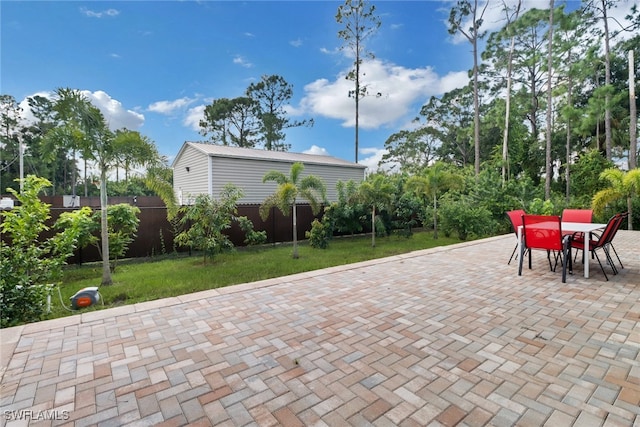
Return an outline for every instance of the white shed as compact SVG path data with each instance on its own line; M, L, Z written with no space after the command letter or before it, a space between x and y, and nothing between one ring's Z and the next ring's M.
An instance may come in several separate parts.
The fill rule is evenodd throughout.
M238 202L242 204L261 204L278 186L272 182L263 183L263 177L267 171L276 170L288 175L292 164L299 161L305 165L302 176L313 175L323 180L327 190L327 198L329 202L337 201L336 185L338 181L350 181L361 182L365 176L365 166L329 156L242 148L202 143L184 142L173 163L173 186L179 204L184 205L192 204L198 195L205 194L217 197L226 184L231 183L242 189L245 196Z

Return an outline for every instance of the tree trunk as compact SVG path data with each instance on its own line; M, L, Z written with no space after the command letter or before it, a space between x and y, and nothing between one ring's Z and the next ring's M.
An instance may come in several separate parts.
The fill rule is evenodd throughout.
M567 121L566 140L566 166L565 170L566 182L566 202L568 206L570 199L570 175L571 153L571 120L569 117ZM567 105L570 106L572 105L572 77L570 72L568 78L567 101Z
M632 222L633 214L633 207L632 198L628 196L627 200L628 220L628 230L633 230L633 220Z
M375 214L376 209L375 208L375 203L372 208L372 247L375 247L375 237L376 233L375 226L375 218L376 212Z
M607 9L606 0L602 0L603 14L605 38L605 86L607 87L607 91L605 95L605 148L607 161L612 159L612 141L611 118L611 96L608 91L608 89L611 83L610 56L610 40L608 25Z
M515 38L512 36L509 54L507 74L507 84L505 122L505 126L503 136L503 145L502 158L503 162L502 167L502 177L503 187L505 183L508 171L508 141L510 117L511 94L512 78L511 74L512 70L513 54L515 43Z
M297 214L296 203L295 200L292 206L293 224L293 256L294 260L299 258L297 241Z
M474 62L473 69L474 110L474 138L475 160L474 166L475 168L475 176L478 177L480 172L480 128L479 99L478 76L478 64L477 31L473 41L473 57Z
M547 123L546 130L546 144L545 167L545 199L549 200L551 196L551 191L552 167L551 163L552 117L552 67L553 63L552 59L553 45L553 30L554 8L554 0L550 0L549 32L548 45L548 65L547 78L547 108L546 119Z
M434 208L433 218L434 224L434 239L438 239L438 235L437 216L437 197L435 193L433 198Z
M630 113L630 136L629 159L629 170L632 170L638 167L637 164L637 116L636 103L634 69L634 51L630 50L628 54L629 68L629 91Z
M107 212L108 207L107 198L107 189L106 185L107 181L107 169L105 165L101 165L100 199L101 209L101 239L102 261L102 285L111 285L112 281L109 258L109 242L108 235Z

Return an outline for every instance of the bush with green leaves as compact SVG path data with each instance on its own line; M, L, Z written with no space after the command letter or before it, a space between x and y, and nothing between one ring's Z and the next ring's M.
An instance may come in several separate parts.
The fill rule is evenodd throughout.
M318 219L314 219L311 225L311 230L305 232L305 236L309 241L310 246L314 248L323 249L328 248L330 238L332 234L329 224L325 221L319 221Z
M456 232L461 240L474 239L491 235L492 231L496 226L490 211L485 208L474 203L472 199L468 197L463 197L459 199L455 199L452 197L444 197L441 202L439 213L441 216L441 226L445 235L450 236L452 232Z
M553 215L555 208L553 202L550 200L544 200L540 198L534 198L529 205L527 211L529 214L540 215Z
M257 245L264 244L267 240L267 234L265 230L259 231L254 230L254 225L252 221L245 216L241 216L236 218L237 221L240 228L245 234L245 238L244 243L248 245Z
M404 192L394 200L394 210L395 208L392 224L393 229L397 230L398 234L409 237L413 234L413 228L418 225L420 215L423 210L423 204L419 198L413 194L408 192Z
M50 182L43 178L30 175L25 178L23 185L23 192L19 193L12 189L7 189L19 202L12 210L1 211L2 221L0 228L4 240L0 242L0 298L1 328L41 320L46 313L46 299L57 281L62 277L62 268L75 249L81 230L87 219L87 211L78 210L65 216L66 225L64 229L48 238L43 236L50 228L45 224L50 218L50 205L42 202L38 196L44 189L51 186Z
M363 225L369 213L368 208L358 199L358 184L352 180L347 181L338 181L336 188L338 195L338 201L330 204L330 211L325 211L325 215L329 215L333 229L336 233L343 233L354 234L362 232L364 228Z
M109 253L111 271L115 272L118 260L125 256L131 242L135 239L139 224L139 219L140 209L136 206L125 203L109 205L107 209L107 225L108 231ZM94 212L94 220L96 225L96 229L99 230L100 224L100 211ZM101 245L99 240L95 240L95 245L100 252Z
M230 228L232 221L237 215L237 202L242 198L243 192L237 187L228 183L221 192L220 196L216 199L209 195L199 195L193 205L181 207L181 223L185 230L176 236L176 241L179 245L196 249L203 252L203 263L207 262L209 256L212 260L216 254L233 249L233 244L224 231Z

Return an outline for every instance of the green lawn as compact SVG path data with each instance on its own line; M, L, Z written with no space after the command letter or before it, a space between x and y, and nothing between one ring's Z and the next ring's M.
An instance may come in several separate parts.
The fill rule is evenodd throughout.
M94 310L147 301L232 285L260 280L404 253L416 250L459 243L459 239L441 237L434 241L432 232L418 232L409 238L395 236L376 238L376 247L372 249L370 236L361 236L332 239L328 249L313 249L303 242L299 245L299 259L292 259L292 247L288 244L246 248L239 248L232 252L219 255L205 265L201 255L179 255L140 260L130 260L119 264L113 276L113 285L100 287L100 293L103 299L99 304L83 310ZM101 277L101 263L81 266L67 266L61 287L62 302L70 308L69 297L83 287L100 285ZM50 318L61 317L76 313L62 307L58 291L54 291Z

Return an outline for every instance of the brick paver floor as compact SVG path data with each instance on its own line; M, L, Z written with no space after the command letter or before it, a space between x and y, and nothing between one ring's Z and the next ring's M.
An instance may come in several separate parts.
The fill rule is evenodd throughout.
M625 268L607 282L594 259L589 280L582 278L580 264L564 285L559 273L549 273L544 253L535 252L533 269L517 275L517 264L506 265L515 241L513 234L286 277L85 314L2 330L2 375L1 389L2 425L32 425L119 426L123 425L310 426L484 426L625 426L640 425L640 232L620 231L615 242Z

